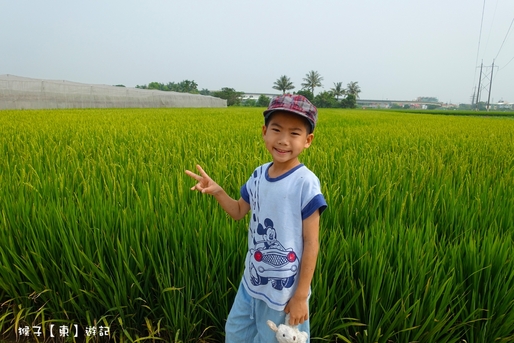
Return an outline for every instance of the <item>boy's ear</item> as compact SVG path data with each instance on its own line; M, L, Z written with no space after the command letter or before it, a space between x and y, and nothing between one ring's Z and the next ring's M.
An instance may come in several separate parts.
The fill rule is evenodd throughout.
M266 125L263 125L262 128L262 136L265 136L267 129Z
M306 140L304 147L305 148L311 147L309 146L311 145L314 138L314 137L313 133L311 133L307 135Z

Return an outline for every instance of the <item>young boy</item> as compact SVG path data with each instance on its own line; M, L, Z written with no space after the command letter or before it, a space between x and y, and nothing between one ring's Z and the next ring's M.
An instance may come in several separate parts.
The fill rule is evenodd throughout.
M290 325L299 325L299 330L309 332L309 312L308 303L311 283L318 253L319 219L327 204L321 192L318 178L298 160L299 154L311 145L317 118L317 110L305 97L298 95L284 95L273 99L264 114L265 124L262 128L262 135L266 148L271 153L272 161L256 168L247 182L241 188L239 201L232 198L197 165L200 175L186 170L186 174L199 182L190 189L213 195L225 211L236 220L242 219L251 210L248 238L248 251L246 255L244 274L226 324L226 342L276 342L275 333L267 326L266 321L270 320L278 324L284 323L286 313L290 315Z

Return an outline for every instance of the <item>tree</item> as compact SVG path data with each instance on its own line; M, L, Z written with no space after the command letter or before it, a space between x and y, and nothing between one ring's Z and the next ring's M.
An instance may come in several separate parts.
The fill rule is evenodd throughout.
M217 97L228 100L227 101L227 106L238 105L240 104L242 95L245 93L241 92L238 92L234 90L236 89L225 87L218 91L212 92L213 97Z
M263 94L261 94L258 99L256 105L259 107L268 107L268 106L270 102L270 98Z
M256 107L257 105L257 101L254 99L247 99L243 101L242 100L241 105L244 107Z
M295 88L290 80L290 78L285 75L282 75L281 77L274 82L274 86L272 88L283 92L284 95L286 93L284 92L291 90Z
M302 79L306 82L302 83L302 87L310 90L313 95L314 95L314 88L316 87L320 87L322 86L321 82L323 79L317 71L312 70L308 73L307 73L305 78Z
M170 91L188 93L197 94L201 93L198 90L198 84L194 81L184 80L178 83L173 82L169 82L165 84L157 82L151 82L147 85L137 85L136 88L143 89L154 89L164 91Z
M342 99L340 103L342 108L356 108L356 99L355 95L347 93L345 99Z
M351 82L347 84L347 87L346 92L349 94L354 95L356 99L359 98L359 94L361 91L360 87L358 84L358 82Z
M303 89L296 92L295 93L295 94L304 96L306 98L311 102L313 101L314 97L312 93L309 89Z
M148 85L147 89L165 90L167 90L165 85L161 83L157 82L150 82Z
M321 108L334 108L339 106L338 102L334 97L333 93L328 91L323 91L314 97L313 103L316 107Z
M193 80L184 80L177 84L177 88L179 92L185 92L194 94L198 94L199 93L198 88L198 84Z
M343 87L342 84L342 82L337 82L339 83L334 83L334 88L329 89L336 98L336 100L339 100L339 96L341 96L345 95L346 91Z
M194 81L188 80L184 80L178 83L172 82L168 82L165 86L163 90L170 91L186 93L199 94L198 88L198 84Z

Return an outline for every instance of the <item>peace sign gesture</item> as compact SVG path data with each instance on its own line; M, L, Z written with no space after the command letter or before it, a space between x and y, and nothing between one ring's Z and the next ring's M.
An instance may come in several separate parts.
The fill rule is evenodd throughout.
M199 182L191 188L192 191L196 190L202 193L213 195L224 210L233 218L237 220L241 219L250 211L250 206L242 197L238 200L232 199L221 187L206 174L199 164L196 167L200 173L200 175L194 173L188 170L185 171L186 174Z
M187 175L197 180L199 182L191 188L191 190L195 190L212 195L215 195L223 190L217 183L210 178L200 165L196 165L196 167L200 173L200 175L194 173L188 170L184 171Z

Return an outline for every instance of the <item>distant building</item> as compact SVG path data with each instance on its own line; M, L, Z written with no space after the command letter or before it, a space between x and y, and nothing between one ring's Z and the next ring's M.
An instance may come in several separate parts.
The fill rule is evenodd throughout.
M437 103L439 102L437 97L419 97L415 100L418 102L427 103Z
M419 97L415 100L383 100L361 99L357 99L357 105L362 107L371 108L402 108L406 107L413 108L426 109L433 106L439 107L443 106L443 103L437 101L437 98L430 97ZM425 101L429 99L431 101ZM436 100L435 102L432 100Z
M499 100L497 104L493 105L494 110L495 109L502 110L514 110L514 104L512 103L507 102L503 100Z
M268 97L268 98L272 98L281 95L281 94L262 93L244 93L241 98L243 101L252 99L254 100L258 100L261 95L264 95Z

